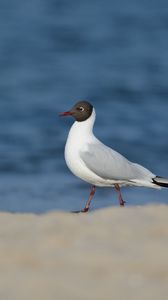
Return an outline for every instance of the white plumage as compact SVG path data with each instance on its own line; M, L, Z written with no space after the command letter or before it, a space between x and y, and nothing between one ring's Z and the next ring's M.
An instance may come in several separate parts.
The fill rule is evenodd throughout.
M91 200L95 192L96 186L107 187L114 186L118 193L119 197L119 202L121 206L124 206L125 201L123 199L121 194L120 187L125 186L140 186L158 189L162 187L168 187L168 179L162 178L157 176L139 164L131 162L119 153L104 144L96 138L93 132L93 128L96 116L95 110L89 102L85 101L80 101L74 105L74 107L69 111L60 115L64 116L71 115L76 119L70 130L65 147L65 158L67 165L74 175L91 184L92 184L92 189L88 200L85 207L82 212L88 211L90 206Z
M86 121L80 122L75 121L70 130L66 144L65 151L65 159L67 164L69 168L73 174L90 183L97 186L114 186L116 183L122 186L126 185L143 186L155 188L161 188L154 184L152 179L157 176L149 171L149 170L138 164L132 163L119 153L110 148L105 145L94 136L93 131L93 127L95 120L96 114L94 108L91 115Z

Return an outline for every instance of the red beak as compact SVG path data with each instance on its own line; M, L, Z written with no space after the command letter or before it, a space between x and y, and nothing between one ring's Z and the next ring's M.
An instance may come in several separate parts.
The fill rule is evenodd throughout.
M73 114L69 111L61 113L60 112L59 116L69 116Z

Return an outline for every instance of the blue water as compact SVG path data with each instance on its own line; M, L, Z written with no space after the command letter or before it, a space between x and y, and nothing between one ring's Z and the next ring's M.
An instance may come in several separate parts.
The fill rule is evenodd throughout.
M168 7L167 0L154 1L124 0L113 1L109 0L71 0L1 0L0 7L0 162L0 210L16 212L43 212L55 209L70 210L82 208L88 196L89 190L88 185L72 175L65 165L63 153L67 135L73 120L69 119L59 119L58 113L68 109L79 99L88 99L95 106L97 113L97 118L95 126L95 133L102 141L123 154L131 160L142 164L158 175L168 176ZM142 205L155 202L160 203L168 203L168 190L157 191L149 189L137 188L124 188L123 194L128 205ZM118 204L115 192L111 189L98 189L93 202L92 209Z

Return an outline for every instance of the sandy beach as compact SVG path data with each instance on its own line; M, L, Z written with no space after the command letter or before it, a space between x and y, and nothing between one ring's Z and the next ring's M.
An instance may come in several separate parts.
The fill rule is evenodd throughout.
M0 213L0 300L7 300L53 300L79 300L94 299L99 300L106 299L145 300L166 299L168 291L168 206L154 206L132 207L124 208L116 207L95 211L88 214L76 214L61 212L53 212L41 215Z

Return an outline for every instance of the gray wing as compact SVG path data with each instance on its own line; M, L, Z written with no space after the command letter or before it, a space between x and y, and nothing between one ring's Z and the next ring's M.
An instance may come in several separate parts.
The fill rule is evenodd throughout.
M112 180L128 180L141 179L143 180L147 178L151 178L155 175L148 170L140 165L133 163L129 161L123 156L117 152L101 143L94 144L88 144L87 151L80 151L80 156L86 166L96 174L102 178Z

